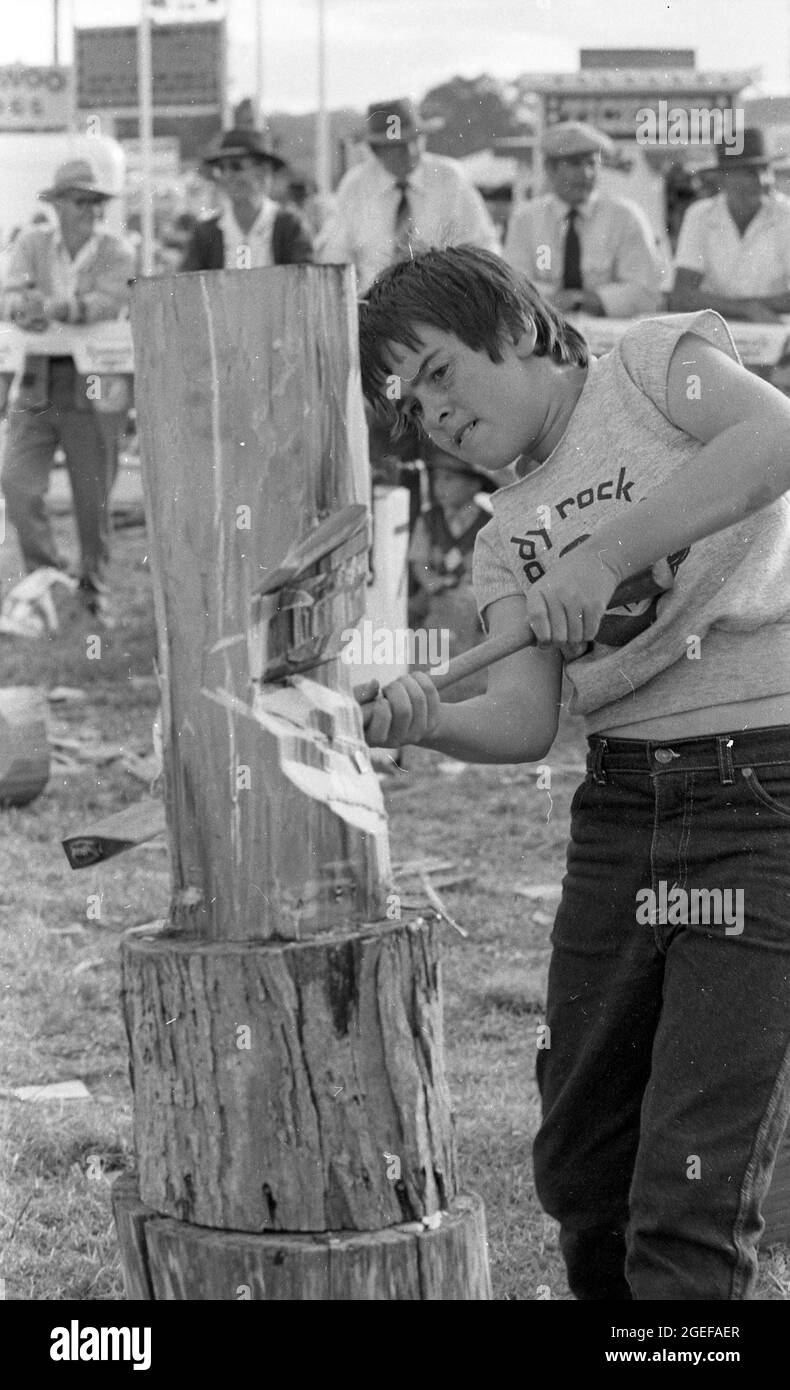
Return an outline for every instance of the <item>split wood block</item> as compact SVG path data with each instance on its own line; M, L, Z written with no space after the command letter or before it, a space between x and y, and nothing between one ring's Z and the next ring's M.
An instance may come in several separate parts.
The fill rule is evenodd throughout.
M383 799L368 756L348 665L338 658L317 668L297 687L259 684L254 678L260 654L251 599L262 582L319 523L351 504L369 505L367 435L360 387L353 274L343 267L300 266L198 274L136 283L132 298L138 417L162 690L165 797L173 888L171 919L176 925L209 940L293 938L385 917L390 870ZM337 569L320 565L305 589L310 602L287 611L288 640L298 646L336 619L351 627L358 616L365 557L355 553Z
M163 1301L486 1301L492 1298L486 1251L486 1228L482 1201L474 1194L460 1194L429 1228L419 1223L401 1224L384 1230L364 1232L341 1231L311 1234L247 1234L235 1231L217 1231L161 1217L140 1201L135 1176L127 1173L113 1185L113 1206L122 1249L128 1299Z
M50 770L50 752L47 733L47 706L44 692L36 687L0 687L0 806L23 806L35 799L43 790L49 780Z
M369 1230L431 1217L452 1203L457 1187L455 1147L449 1093L444 1071L438 925L417 918L300 942L205 943L161 930L149 935L137 928L122 944L122 998L131 1056L136 1148L142 1201L160 1213L205 1226L251 1232Z

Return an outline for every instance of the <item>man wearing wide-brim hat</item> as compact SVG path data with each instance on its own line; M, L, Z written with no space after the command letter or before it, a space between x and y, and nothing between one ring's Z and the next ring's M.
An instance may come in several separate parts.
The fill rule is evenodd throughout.
M585 122L567 121L547 128L541 146L549 192L524 203L512 213L505 243L505 258L534 282L543 295L564 312L580 311L600 316L629 317L653 312L658 308L663 267L655 237L642 210L633 202L601 193L597 186L602 160L615 157L615 147L606 135Z
M767 148L763 131L757 128L745 128L738 143L716 145L716 164L708 167L718 173L719 193L693 204L687 210L680 231L676 253L676 276L671 298L671 309L680 312L711 308L730 318L769 322L790 311L790 200L774 191L773 159Z
M352 263L356 268L359 291L364 292L375 277L391 263L409 256L411 248L454 245L466 242L494 251L500 249L496 232L481 196L456 160L426 152L425 137L431 124L420 120L410 100L400 98L372 103L357 137L367 145L367 157L348 171L337 188L333 205L318 242L318 257L326 263Z
M46 357L36 353L32 338L19 393L10 411L8 439L1 479L9 520L16 527L25 570L66 565L56 550L44 501L56 448L62 446L70 476L80 548L79 593L88 611L102 622L111 623L105 580L109 554L109 493L116 473L120 433L129 405L126 381L119 377L86 378L78 374L71 356ZM135 271L132 251L121 238L102 229L99 223L113 190L102 185L88 159L73 159L62 164L40 196L54 208L58 226L31 226L18 236L9 261L1 314L29 333L44 331L52 321L76 326L120 317L127 309L130 281Z
M312 244L310 234L296 211L280 206L271 196L273 177L287 167L286 161L272 150L260 131L246 127L226 131L203 156L203 170L216 184L222 196L223 208L198 222L180 268L186 271L218 269L245 269L312 261Z

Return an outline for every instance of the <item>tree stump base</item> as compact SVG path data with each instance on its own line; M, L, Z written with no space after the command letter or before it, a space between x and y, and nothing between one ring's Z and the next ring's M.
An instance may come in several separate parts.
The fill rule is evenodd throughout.
M417 918L366 925L301 941L208 942L168 930L164 924L132 930L122 945L122 996L131 1057L141 1200L160 1214L214 1229L252 1232L350 1230L369 1231L426 1218L449 1208L457 1190L455 1146L449 1092L444 1072L438 924Z
M436 1214L429 1224L407 1223L374 1232L342 1231L306 1234L255 1234L214 1230L162 1217L140 1201L136 1175L125 1174L113 1185L113 1205L129 1300L153 1301L474 1301L491 1299L483 1203L476 1194L460 1194L447 1211Z

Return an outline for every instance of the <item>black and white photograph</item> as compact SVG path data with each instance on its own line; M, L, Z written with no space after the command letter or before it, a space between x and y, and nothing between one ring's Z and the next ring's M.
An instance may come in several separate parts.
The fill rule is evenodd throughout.
M616 1363L767 1365L780 1325L767 1309L757 1335L742 1305L790 1299L790 0L130 0L31 0L1 7L0 71L0 1307L55 1304L28 1339L44 1375L164 1371L169 1302L587 1302L584 1324L543 1309L528 1315L590 1373Z

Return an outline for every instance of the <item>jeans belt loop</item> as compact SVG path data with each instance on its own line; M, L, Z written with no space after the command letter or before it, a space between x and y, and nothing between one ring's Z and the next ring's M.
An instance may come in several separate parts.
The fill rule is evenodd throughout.
M605 785L607 781L606 773L603 769L603 760L608 747L607 740L602 738L596 743L593 754L592 776L597 785Z
M723 785L733 784L735 780L733 758L732 754L733 740L725 736L716 736L717 756L720 781Z

